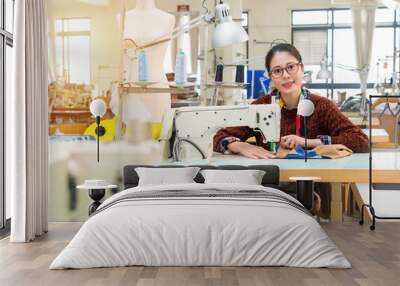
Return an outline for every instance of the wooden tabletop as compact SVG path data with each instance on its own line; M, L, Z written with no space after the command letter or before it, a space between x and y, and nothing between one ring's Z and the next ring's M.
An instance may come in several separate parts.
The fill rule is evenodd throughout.
M379 98L375 101L374 101L372 105L372 109L374 109L379 105L383 103L398 103L400 102L400 98L394 97L390 97L390 96L388 97L383 98Z
M367 120L363 120L363 118L361 117L349 117L350 121L357 126L369 126L369 121ZM372 128L380 127L380 122L379 118L375 117L373 117L372 120Z
M178 165L204 165L208 164L213 165L242 165L246 166L253 165L277 165L280 169L280 181L290 181L289 177L302 176L315 176L320 177L322 182L351 183L364 183L368 182L369 154L367 153L358 154L338 159L310 159L306 162L301 159L249 159L242 156L234 155L223 155L215 152L212 158L205 160L198 160L187 162L177 162ZM400 183L400 151L390 151L386 152L373 152L373 182L386 183Z
M373 128L372 131L372 143L388 143L390 140L389 135L385 129L377 128ZM363 132L368 136L369 136L369 133L370 129L362 129Z

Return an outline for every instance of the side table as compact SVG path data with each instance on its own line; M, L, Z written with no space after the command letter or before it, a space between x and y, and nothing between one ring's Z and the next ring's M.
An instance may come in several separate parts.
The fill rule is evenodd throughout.
M82 190L80 189L88 190L88 193L89 197L94 201L89 205L88 210L89 216L97 210L97 209L101 204L100 200L104 197L106 189L118 188L117 187L119 186L115 185L107 184L105 181L101 180L85 180L85 184L77 186L77 189Z
M292 181L296 181L296 192L297 200L298 200L302 203L304 207L310 210L313 208L313 200L314 182L322 179L318 177L290 177L289 180Z

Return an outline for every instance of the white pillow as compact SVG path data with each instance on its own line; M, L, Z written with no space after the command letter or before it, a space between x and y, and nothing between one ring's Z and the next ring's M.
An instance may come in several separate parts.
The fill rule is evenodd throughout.
M190 167L168 168L156 168L137 167L135 170L139 177L138 186L159 185L172 184L176 184L195 183L194 179L198 173L200 169L199 167Z
M205 184L214 183L233 183L240 184L257 185L261 185L264 176L266 172L261 170L203 170L199 173L201 173L205 180Z

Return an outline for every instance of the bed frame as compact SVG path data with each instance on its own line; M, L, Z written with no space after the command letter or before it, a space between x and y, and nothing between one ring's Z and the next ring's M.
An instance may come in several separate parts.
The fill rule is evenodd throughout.
M266 172L264 176L262 181L262 185L268 187L279 188L279 167L275 165L259 165L249 166L227 165L222 166L202 165L189 165L192 167L198 167L202 170L206 169L229 170L262 170ZM123 170L123 177L124 189L135 187L138 185L139 179L138 175L134 169L138 167L159 168L176 168L187 167L189 166L165 165L126 165ZM198 183L204 183L204 179L200 173L193 179Z

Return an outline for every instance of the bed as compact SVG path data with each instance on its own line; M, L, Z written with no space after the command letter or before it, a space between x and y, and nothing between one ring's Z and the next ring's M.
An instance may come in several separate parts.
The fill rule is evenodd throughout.
M50 265L50 269L89 268L98 267L114 267L140 265L149 266L272 266L350 268L350 263L332 241L314 218L297 200L277 189L279 182L279 168L275 166L198 166L202 171L218 169L231 170L265 170L260 185L229 183L205 183L202 174L198 173L194 179L194 183L141 186L136 168L144 166L133 165L124 167L124 180L125 190L107 199L99 208L84 224L72 240ZM162 166L166 168L180 168L177 166Z

